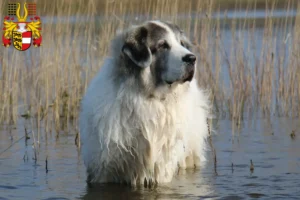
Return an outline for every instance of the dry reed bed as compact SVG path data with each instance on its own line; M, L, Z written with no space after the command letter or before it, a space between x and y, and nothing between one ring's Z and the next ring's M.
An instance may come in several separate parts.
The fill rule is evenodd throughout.
M47 13L47 22L43 24L43 45L40 49L32 47L28 52L18 52L17 50L0 48L0 123L5 124L16 124L21 117L28 119L47 132L54 130L57 134L62 130L70 130L78 132L77 125L80 100L89 82L98 70L104 57L107 55L109 42L118 30L122 30L131 24L138 23L147 19L159 19L172 21L179 24L191 37L195 45L195 51L199 53L199 74L201 78L199 82L202 86L210 89L216 116L229 118L238 122L246 117L252 117L258 113L268 116L272 114L297 117L300 112L299 99L300 89L300 31L300 4L292 0L287 0L284 6L281 1L266 1L265 8L267 15L263 21L263 33L262 47L259 52L255 44L258 25L257 20L245 19L237 19L231 20L212 17L214 13L227 13L219 5L217 1L167 0L160 1L152 0L138 4L134 1L102 1L101 5L94 0L88 1L81 0L71 1L66 0L60 1L56 0L49 4L39 5L38 13ZM296 18L272 18L272 13L280 2L281 7L288 12L296 8L298 14ZM222 34L222 28L225 24L229 24L229 33L233 39L230 44L230 50L224 43L226 36ZM246 12L257 9L256 1L248 0L246 6ZM284 30L282 39L277 37L277 32ZM236 3L234 10L239 10L242 4ZM0 4L0 10L4 10L5 2ZM134 21L128 16L139 16ZM205 17L190 17L199 14ZM99 19L99 9L103 18ZM77 23L68 23L75 19ZM224 70L229 77L224 77ZM83 15L86 20L80 20ZM247 35L241 33L247 31ZM180 17L183 13L185 18ZM229 80L228 84L224 83Z

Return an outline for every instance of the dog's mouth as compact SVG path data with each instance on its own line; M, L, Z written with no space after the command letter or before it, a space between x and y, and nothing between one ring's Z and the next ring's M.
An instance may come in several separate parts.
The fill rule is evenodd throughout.
M183 79L176 81L165 81L166 84L170 86L171 86L176 83L182 84L186 82L191 82L193 78L193 76L195 75L191 74L189 75Z
M175 82L172 81L164 81L169 85L171 85Z
M184 76L183 83L189 81L189 82L193 79L194 75L194 70L192 70L189 72Z
M191 82L194 76L195 70L195 68L193 67L188 67L184 75L180 78L179 79L170 81L171 80L167 80L163 81L168 85L171 86L172 84L177 83L182 84L186 82Z

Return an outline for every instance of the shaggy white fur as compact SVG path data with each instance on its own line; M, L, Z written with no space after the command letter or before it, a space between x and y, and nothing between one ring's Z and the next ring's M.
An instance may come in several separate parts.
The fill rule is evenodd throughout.
M111 58L107 58L100 71L91 82L83 99L80 116L80 128L83 160L87 168L88 181L104 183L110 182L127 183L134 185L154 182L159 183L170 182L179 167L183 169L190 167L200 166L201 162L205 160L205 139L208 135L207 122L209 105L207 96L198 88L195 78L190 82L186 82L182 84L173 84L157 90L154 98L150 98L143 94L134 80L125 82L119 81L116 85L116 71L120 64L114 53ZM151 82L150 73L146 68L142 79Z

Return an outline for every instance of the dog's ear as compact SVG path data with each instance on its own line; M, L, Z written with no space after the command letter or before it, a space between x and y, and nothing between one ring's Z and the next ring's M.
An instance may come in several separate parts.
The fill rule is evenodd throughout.
M122 52L132 61L137 65L140 67L144 68L149 67L152 61L152 55L150 49L147 45L147 41L148 31L145 27L140 27L138 28L137 28L126 36L125 41L125 42L122 48Z

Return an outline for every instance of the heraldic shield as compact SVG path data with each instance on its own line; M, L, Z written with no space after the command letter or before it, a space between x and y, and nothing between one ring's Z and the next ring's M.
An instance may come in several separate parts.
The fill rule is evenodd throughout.
M13 45L17 50L24 51L30 48L32 39L32 32L30 31L23 32L17 31L13 31Z

